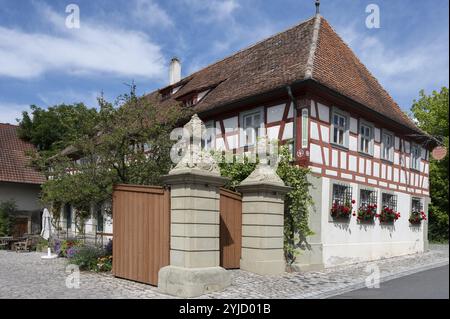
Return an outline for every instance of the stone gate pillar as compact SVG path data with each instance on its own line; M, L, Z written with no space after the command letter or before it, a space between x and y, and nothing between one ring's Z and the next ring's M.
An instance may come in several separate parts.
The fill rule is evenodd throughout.
M195 138L205 126L195 114L185 127L194 135L194 143L188 146L188 150L177 166L162 179L171 189L171 214L170 265L159 270L158 286L161 292L181 297L195 297L209 292L221 290L231 284L231 274L220 266L220 250L219 246L220 234L220 203L220 187L224 185L227 179L221 176L217 165L209 154L201 152L201 145L195 143Z
M286 266L283 249L284 219L284 195L290 190L276 173L275 170L266 163L262 162L256 168L237 188L242 194L242 246L240 268L252 272L260 274L280 274L284 272Z

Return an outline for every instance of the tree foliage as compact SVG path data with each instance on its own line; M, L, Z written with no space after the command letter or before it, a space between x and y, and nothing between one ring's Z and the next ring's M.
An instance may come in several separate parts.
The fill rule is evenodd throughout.
M168 173L171 166L170 149L173 143L170 139L170 132L179 119L187 115L176 106L159 109L144 97L136 97L134 84L129 93L119 96L113 103L109 102L102 98L98 99L99 109L89 120L77 123L78 129L76 133L68 131L58 140L53 141L51 145L63 145L71 147L53 156L40 156L44 151L40 151L34 158L34 164L47 174L48 180L42 185L42 201L47 205L56 207L52 212L57 213L62 203L71 204L75 209L75 219L79 221L76 225L84 225L83 220L90 216L90 208L94 205L98 205L111 199L113 185L118 183L148 185L159 185L161 175Z
M448 183L449 179L448 169L449 161L449 154L445 158L439 161L431 159L430 164L430 192L431 202L429 208L429 236L431 240L436 241L448 240L449 232L449 203L448 199L449 193ZM419 127L440 141L448 150L449 144L449 109L448 88L443 87L440 92L434 91L430 95L426 95L424 91L420 91L420 98L414 101L411 110L413 116L417 121Z
M7 236L11 235L14 221L14 213L18 210L14 201L3 201L5 202L0 202L0 236Z
M309 214L310 208L313 202L309 192L310 183L307 178L309 172L308 168L292 165L292 157L288 148L283 145L280 149L280 154L276 172L288 187L289 185L292 189L286 194L285 201L284 228L284 251L286 260L290 265L296 260L296 256L300 250L304 250L308 248L307 238L314 234L309 227ZM255 168L258 162L250 161L249 158L244 156L243 158L235 157L233 162L229 163L225 161L218 161L222 177L223 176L231 178L225 187L234 190Z

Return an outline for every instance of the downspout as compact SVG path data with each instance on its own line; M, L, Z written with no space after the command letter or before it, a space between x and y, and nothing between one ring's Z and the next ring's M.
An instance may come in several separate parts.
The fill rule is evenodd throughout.
M291 85L287 85L286 89L291 102L293 105L293 135L294 139L293 148L293 156L295 162L297 158L296 152L297 153L297 106L297 101L293 95Z

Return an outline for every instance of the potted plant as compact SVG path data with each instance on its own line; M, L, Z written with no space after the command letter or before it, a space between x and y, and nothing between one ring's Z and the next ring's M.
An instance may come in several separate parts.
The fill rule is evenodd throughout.
M355 199L350 202L345 202L345 204L341 204L337 203L338 202L333 203L331 210L331 216L335 219L349 219L352 213L353 204L355 203Z
M410 214L409 221L412 225L420 225L422 220L427 220L426 215L423 211L419 212L418 211L414 211Z
M382 223L394 223L397 219L401 217L400 213L398 212L396 212L392 209L386 206L384 207L383 207L380 213L381 214L376 215Z
M377 214L376 215L377 209L377 205L375 204L370 204L366 205L362 205L358 210L357 214L357 218L358 222L362 223L365 222L370 223L374 222L374 219ZM355 213L354 216L356 215Z

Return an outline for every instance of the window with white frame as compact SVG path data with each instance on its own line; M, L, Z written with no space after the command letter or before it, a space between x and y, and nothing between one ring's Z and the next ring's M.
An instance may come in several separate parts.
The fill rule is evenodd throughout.
M367 189L360 189L360 207L366 207L372 205L372 206L377 204L377 193L375 190Z
M348 117L340 113L334 112L333 111L332 120L332 143L346 147L347 147L348 143Z
M359 137L359 151L368 154L372 155L373 153L373 126L370 125L364 122L360 122Z
M423 211L423 207L422 200L419 198L413 197L412 200L411 204L412 208L412 212L417 213L419 213Z
M209 121L205 123L206 130L202 139L202 148L205 150L211 150L215 148L215 132L214 121Z
M390 161L393 161L394 153L394 135L390 133L383 131L382 136L382 143L381 148L382 150L381 155L382 159Z
M382 193L382 208L388 207L389 208L395 211L397 210L397 197L395 194L387 193Z
M418 145L412 144L411 147L411 168L417 170L419 170L420 169L421 153L420 147Z
M241 124L243 131L242 142L242 146L255 146L257 138L259 133L259 129L261 125L262 119L262 114L261 110L252 111L243 113L241 119Z

